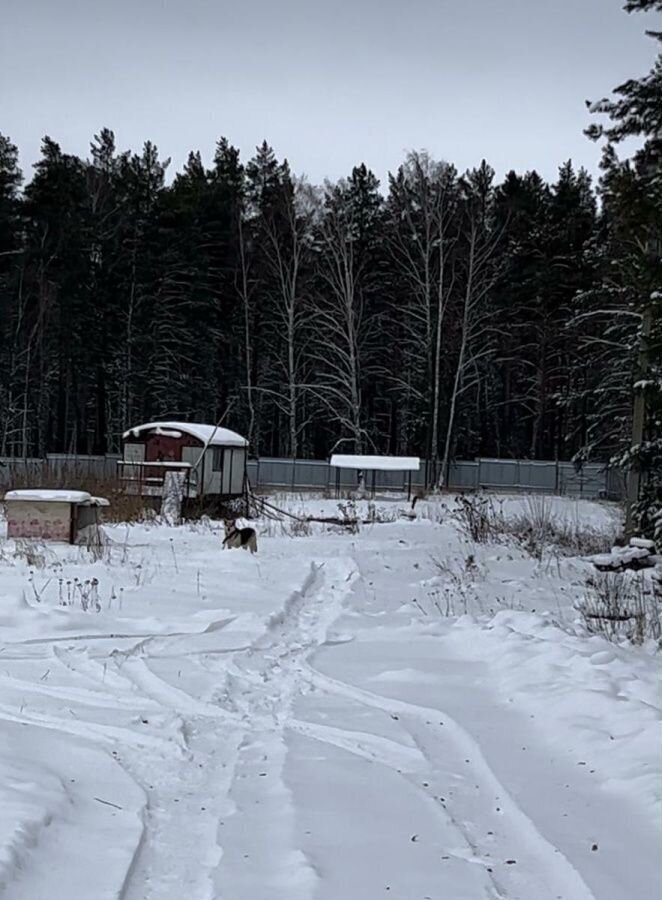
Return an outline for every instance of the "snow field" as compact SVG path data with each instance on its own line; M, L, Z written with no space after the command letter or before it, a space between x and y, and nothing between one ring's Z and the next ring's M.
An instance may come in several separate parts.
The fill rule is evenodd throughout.
M659 894L660 710L656 660L651 648L620 647L584 632L572 610L590 567L583 560L555 555L538 562L512 543L471 545L441 504L418 504L416 522L403 518L405 502L356 503L361 518L380 520L352 534L317 524L302 538L274 522L258 522L259 554L220 550L221 525L108 527L112 542L103 559L93 562L83 549L52 545L26 555L25 548L0 543L0 898L95 897L278 900L401 898L618 900ZM609 507L554 498L554 512L602 527L614 518ZM337 514L336 500L279 498L293 513ZM517 511L526 498L511 498L505 502Z

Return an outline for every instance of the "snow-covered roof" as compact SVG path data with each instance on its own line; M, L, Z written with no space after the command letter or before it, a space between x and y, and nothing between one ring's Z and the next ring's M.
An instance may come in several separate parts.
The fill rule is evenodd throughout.
M171 421L161 421L142 424L130 429L123 434L123 439L127 440L133 437L138 438L143 432L152 432L173 437L179 437L183 434L187 434L197 439L206 445L215 446L227 446L244 447L248 444L247 440L237 433L228 429L206 424Z
M87 505L105 507L111 506L108 499L95 496L91 496L89 503L84 504Z
M420 467L420 459L416 457L402 457L367 455L355 455L335 454L331 456L330 466L334 468L340 468L373 471L418 471Z
M57 502L64 503L89 504L94 498L88 492L72 490L36 489L21 489L7 492L4 497L5 501Z

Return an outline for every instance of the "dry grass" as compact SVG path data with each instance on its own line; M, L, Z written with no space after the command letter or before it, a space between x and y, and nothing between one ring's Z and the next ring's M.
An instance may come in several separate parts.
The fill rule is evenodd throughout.
M88 473L82 468L78 471L68 468L66 474L58 474L55 470L41 476L37 479L28 471L14 474L10 482L5 485L5 490L24 489L63 489L87 491L94 496L106 497L111 505L103 510L103 518L110 522L135 522L142 521L149 516L144 498L134 494L127 493L122 482L117 479L101 479Z
M560 516L554 513L552 498L545 495L532 495L526 498L522 513L507 516L503 508L503 501L493 497L463 495L457 498L457 508L451 512L463 532L475 543L499 542L510 539L514 540L533 556L541 561L546 551L553 551L566 555L581 556L595 554L614 544L618 538L618 529L615 522L599 527L582 523L578 517Z
M619 642L625 640L638 645L649 639L659 641L662 636L662 582L648 573L627 571L620 573L598 573L589 577L586 583L586 593L576 608L581 615L588 632L604 635L610 641Z

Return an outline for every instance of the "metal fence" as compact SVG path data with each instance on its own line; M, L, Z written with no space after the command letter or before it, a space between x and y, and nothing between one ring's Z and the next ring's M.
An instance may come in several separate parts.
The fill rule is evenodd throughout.
M552 493L594 498L621 499L624 495L624 484L621 473L601 463L584 464L579 470L570 462L518 460L480 459L473 461L457 461L450 466L448 487L453 490L480 490L536 492ZM295 490L334 490L337 484L345 491L357 486L357 474L356 470L332 469L326 461L262 458L248 462L248 476L253 487L289 488ZM380 491L407 490L409 473L396 472L376 472L375 487ZM421 488L430 482L431 466L424 462L419 471L412 473L412 489Z
M448 487L453 490L481 490L555 493L590 498L621 499L625 494L623 477L619 471L598 463L585 464L580 470L568 462L490 459L486 458L473 461L457 461L450 466ZM66 481L70 487L76 482L113 481L118 477L117 467L118 455L96 456L73 456L62 454L50 454L44 459L0 458L0 487L4 489L14 486L61 486ZM248 476L253 487L313 491L334 491L337 484L343 492L358 486L356 470L332 469L325 460L261 458L247 462ZM396 472L376 472L375 485L377 491L406 491L410 473ZM431 466L422 462L421 471L412 473L411 488L416 489L430 483Z
M102 482L115 480L118 476L117 462L121 457L117 455L93 456L58 454L50 454L44 458L0 457L0 487L6 489L12 486L56 486L65 481L72 483L76 481L97 481Z

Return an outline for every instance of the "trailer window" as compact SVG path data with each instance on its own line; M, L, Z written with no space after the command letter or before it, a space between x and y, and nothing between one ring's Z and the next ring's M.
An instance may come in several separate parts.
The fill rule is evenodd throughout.
M215 472L221 472L223 469L223 460L224 448L214 448L212 458L212 470Z

